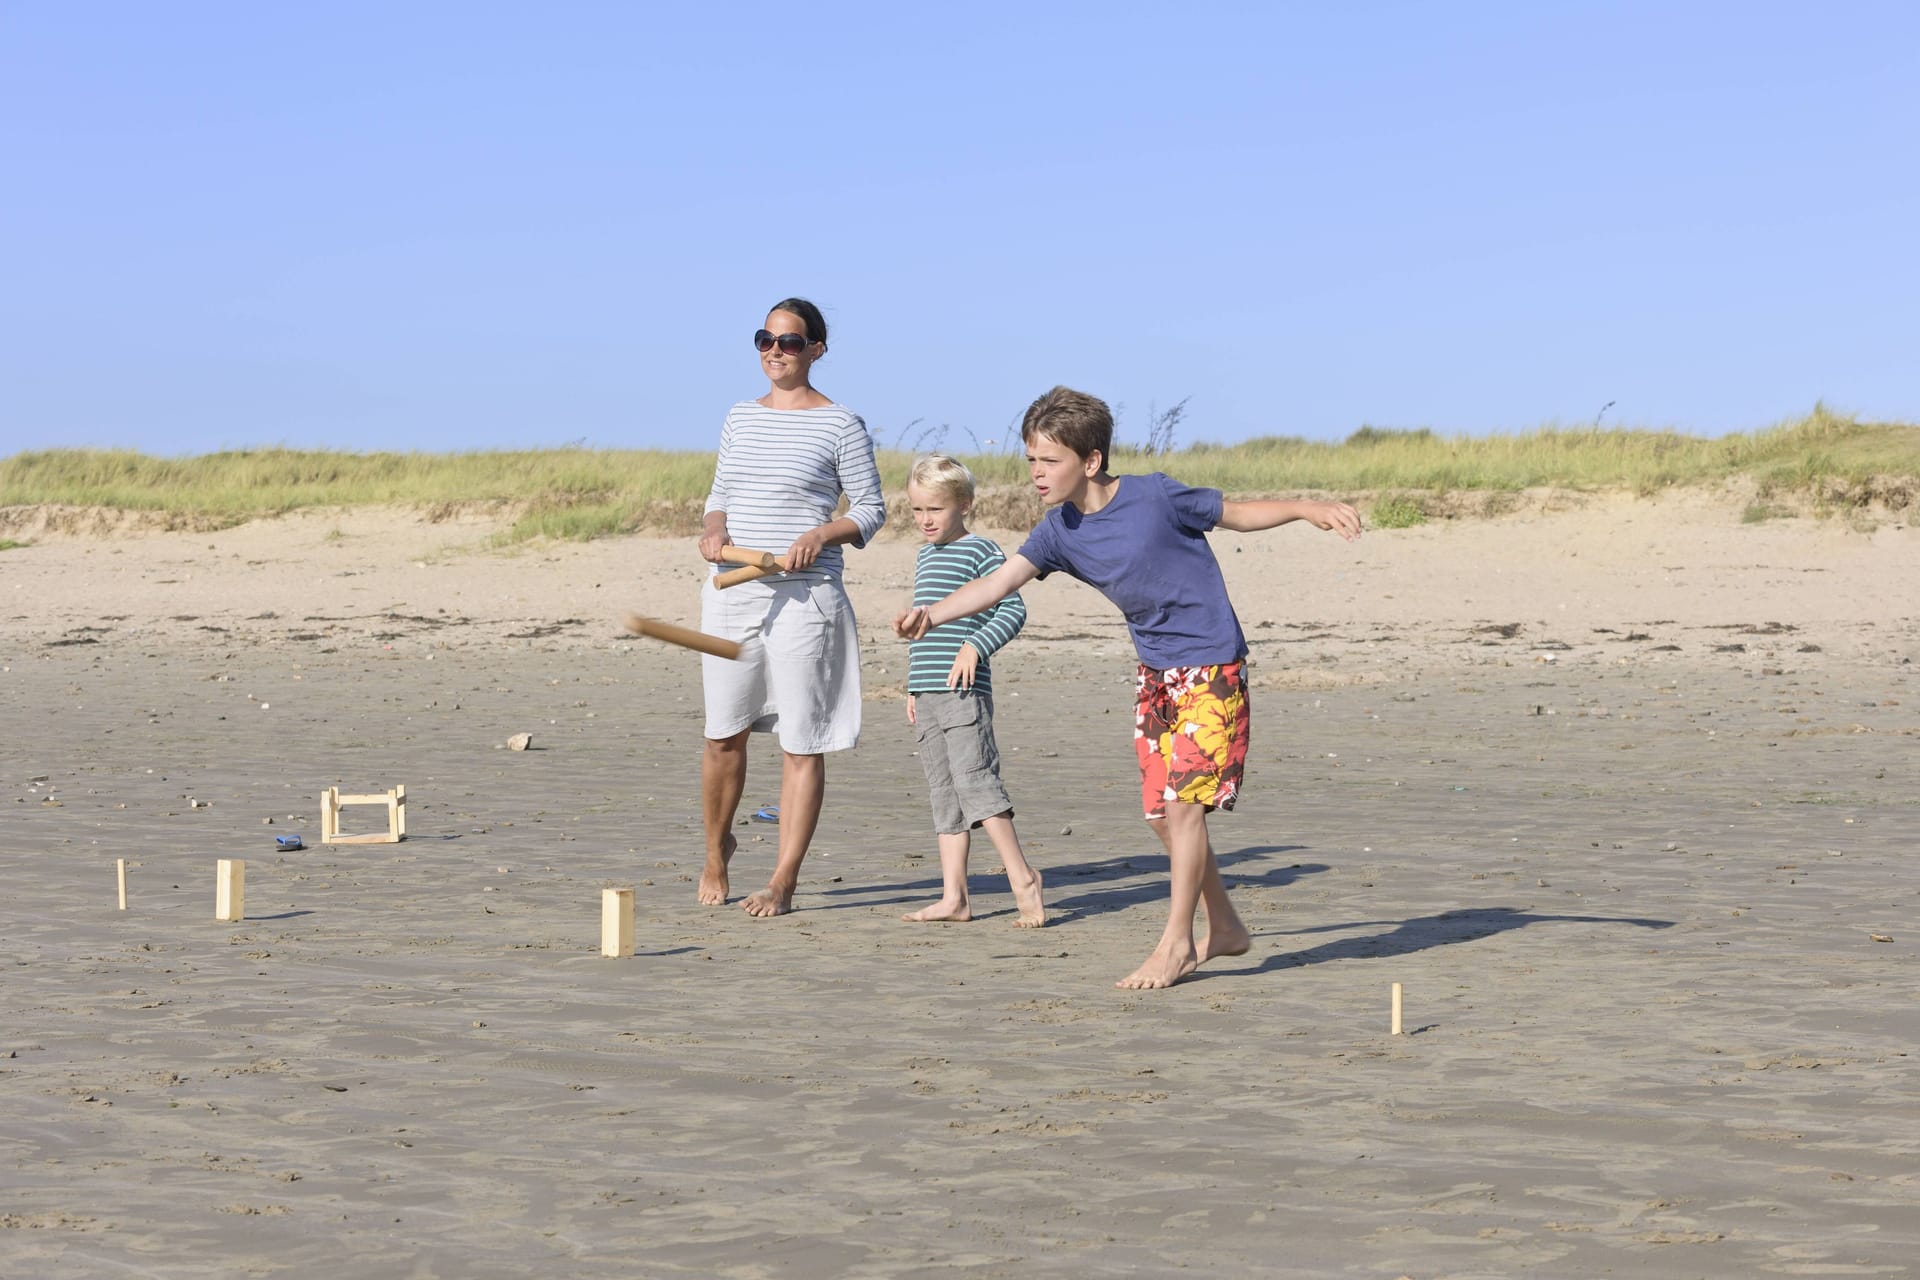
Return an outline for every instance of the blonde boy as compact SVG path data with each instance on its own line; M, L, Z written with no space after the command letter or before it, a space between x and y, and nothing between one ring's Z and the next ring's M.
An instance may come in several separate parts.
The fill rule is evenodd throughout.
M1205 533L1215 527L1247 533L1303 519L1352 541L1361 533L1358 513L1345 503L1306 501L1228 502L1218 490L1188 488L1161 474L1114 476L1108 471L1113 419L1104 401L1058 386L1029 406L1021 427L1031 478L1048 510L1020 550L998 569L931 604L920 604L896 618L895 631L908 640L992 606L1035 578L1059 569L1093 586L1122 610L1140 658L1135 726L1146 819L1168 851L1171 871L1170 918L1146 961L1115 985L1128 989L1171 986L1211 957L1244 954L1252 939L1227 896L1205 827L1208 811L1233 807L1250 736L1244 665L1246 644ZM1196 905L1207 914L1208 934L1197 946L1192 929Z
M927 780L942 869L943 893L938 902L902 917L915 922L971 920L967 872L971 828L983 828L1001 855L1019 911L1016 926L1036 928L1045 922L1040 875L1026 862L1012 823L1013 807L999 776L999 759L992 727L992 683L990 655L1010 641L1024 625L1027 610L1017 593L1009 593L976 615L928 629L910 645L907 720L914 727ZM974 500L974 479L964 464L946 455L930 454L914 462L907 493L912 517L925 542L917 556L914 604L929 604L1007 563L999 547L965 528Z

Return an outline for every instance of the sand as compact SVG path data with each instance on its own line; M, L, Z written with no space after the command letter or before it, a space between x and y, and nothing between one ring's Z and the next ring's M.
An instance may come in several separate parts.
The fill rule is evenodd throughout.
M27 547L0 552L0 939L0 1273L8 1277L1015 1276L1743 1277L1911 1275L1920 1256L1920 1084L1915 1075L1920 534L1896 514L1874 528L1801 518L1741 524L1739 505L1706 494L1544 503L1503 518L1370 533L1355 547L1301 528L1215 539L1255 652L1255 726L1245 799L1212 830L1255 948L1163 993L1115 991L1164 921L1165 860L1135 814L1128 645L1117 619L1077 584L1036 583L1027 633L997 660L1000 735L1020 831L1049 882L1050 926L1020 931L990 848L975 849L973 924L915 927L896 917L938 895L939 870L899 696L905 655L886 628L910 581L914 542L894 533L850 557L869 701L861 747L831 760L825 817L789 918L696 905L698 669L691 655L619 632L630 609L692 623L701 566L685 538L489 550L497 522L384 512L312 513L210 533L58 534L40 513L10 513ZM410 838L398 845L319 846L318 793L407 787ZM639 954L599 957L599 892L636 888ZM215 859L246 859L246 920L214 920ZM775 828L744 823L734 896L763 883ZM777 796L774 750L757 743L742 816ZM1387 1034L1391 983L1405 987L1406 1035ZM129 860L129 909L115 909L115 859ZM377 810L347 810L349 831L378 828Z

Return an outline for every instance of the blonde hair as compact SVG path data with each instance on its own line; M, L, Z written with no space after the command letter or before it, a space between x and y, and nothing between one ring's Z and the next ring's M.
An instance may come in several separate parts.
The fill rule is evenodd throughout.
M975 499L975 479L969 469L957 459L941 453L929 453L916 459L910 471L909 482L929 491L941 494L964 506L970 506Z

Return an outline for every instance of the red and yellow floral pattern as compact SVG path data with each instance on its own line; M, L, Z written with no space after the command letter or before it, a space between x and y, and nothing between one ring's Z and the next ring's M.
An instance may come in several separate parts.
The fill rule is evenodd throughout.
M1232 809L1241 785L1249 742L1249 705L1242 662L1155 670L1142 664L1138 670L1134 740L1141 771L1143 810L1148 819L1164 818L1169 801L1203 804L1209 809Z

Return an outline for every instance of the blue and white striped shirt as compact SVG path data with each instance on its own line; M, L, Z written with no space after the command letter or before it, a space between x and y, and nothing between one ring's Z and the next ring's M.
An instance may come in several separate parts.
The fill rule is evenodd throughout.
M808 409L772 409L750 400L730 408L722 429L715 475L704 511L725 513L729 538L736 546L784 555L798 535L834 519L840 497L846 495L849 505L845 515L860 531L855 545L863 545L884 525L886 514L872 441L860 416L838 404ZM824 547L811 570L792 576L802 579L842 576L842 547Z
M935 627L921 639L910 643L908 693L946 691L948 675L962 645L971 645L979 655L972 687L981 694L992 693L990 655L1012 640L1024 626L1028 611L1017 591L985 611ZM949 543L924 545L917 554L913 604L930 605L977 578L984 577L1005 563L1005 553L991 540L969 533Z

